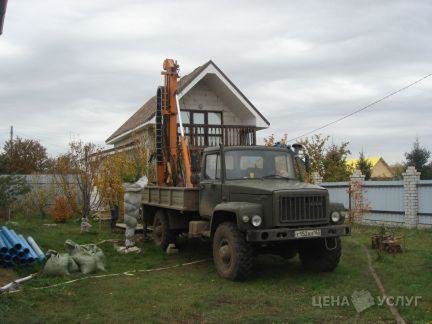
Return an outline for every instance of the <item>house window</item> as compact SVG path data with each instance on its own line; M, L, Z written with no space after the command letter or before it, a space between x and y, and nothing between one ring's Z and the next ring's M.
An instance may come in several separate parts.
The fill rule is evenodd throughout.
M190 144L195 147L210 146L216 146L222 144L222 131L223 119L222 112L183 110L181 113L182 121L184 126L185 134Z
M202 125L206 124L206 114L208 113L200 112L192 112L192 123L196 125Z
M189 124L191 123L190 120L191 120L190 117L190 112L188 111L181 111L181 116L182 122L185 126L185 124Z
M208 115L208 124L211 125L221 125L222 123L222 116L220 112L208 112L207 117Z

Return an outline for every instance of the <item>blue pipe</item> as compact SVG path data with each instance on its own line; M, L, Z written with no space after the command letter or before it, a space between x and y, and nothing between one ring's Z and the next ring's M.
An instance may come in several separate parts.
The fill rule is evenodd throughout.
M19 242L21 244L21 248L25 254L29 253L29 251L28 247L26 247L25 243L26 243L25 239L19 235L12 229L10 231L18 243Z
M8 248L1 235L0 236L0 252L5 253L9 252L8 251Z
M39 257L38 256L30 246L23 236L20 233L18 236L23 244L28 250L29 248L29 253L27 254L31 256L35 259L39 259Z
M7 238L15 250L20 250L22 246L21 245L16 239L13 234L7 227L3 226L2 226L1 230L6 238Z
M19 258L19 264L23 265L26 264L27 264L27 258L23 257Z
M10 242L1 230L0 231L0 235L2 238L8 249L8 253L13 253L15 250L11 243Z
M17 238L20 243L22 246L21 252L22 250L26 256L29 252L30 254L30 249L27 243L24 238L20 236L22 235L18 235Z
M32 264L34 262L36 261L34 260L37 260L32 257L27 257L26 259L28 264Z
M28 237L27 238L27 242L34 251L35 251L39 258L39 260L41 260L45 259L45 255L39 246L34 239L30 236Z
M10 261L12 258L12 256L8 253L3 255L5 256L3 257L4 261Z
M5 263L4 267L7 268L12 268L14 266L13 262L9 261L5 262Z

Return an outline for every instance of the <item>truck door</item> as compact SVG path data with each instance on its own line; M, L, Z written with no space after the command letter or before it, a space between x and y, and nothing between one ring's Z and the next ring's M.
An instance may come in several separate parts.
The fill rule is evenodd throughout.
M199 185L199 211L201 216L205 218L210 218L212 214L214 207L221 202L222 189L221 176L221 161L219 153L210 153L205 156L204 170L202 170L202 177L201 181Z

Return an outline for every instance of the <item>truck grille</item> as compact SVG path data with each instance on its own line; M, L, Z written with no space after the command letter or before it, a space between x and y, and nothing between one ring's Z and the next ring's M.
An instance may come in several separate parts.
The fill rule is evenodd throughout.
M326 196L304 196L302 197L279 197L279 216L280 222L285 223L315 222L327 220L326 209Z

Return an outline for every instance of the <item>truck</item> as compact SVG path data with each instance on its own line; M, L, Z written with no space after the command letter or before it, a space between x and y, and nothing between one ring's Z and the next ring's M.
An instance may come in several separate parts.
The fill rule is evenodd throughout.
M304 172L309 170L309 158L300 145L256 146L224 146L208 147L203 150L198 176L193 179L186 143L181 132L182 154L177 154L180 150L177 140L177 128L183 125L175 119L175 137L164 125L169 126L176 111L175 89L170 89L170 82L166 79L165 96L161 89L158 113L162 122L155 129L163 136L159 150L162 154L158 159L158 184L145 186L142 193L144 224L152 226L154 243L164 250L180 235L211 241L214 265L221 278L238 281L246 280L252 273L256 255L267 253L279 255L286 258L293 258L298 254L304 268L313 271L333 271L340 261L342 249L340 238L351 234L351 228L344 223L347 212L342 204L330 202L328 192L324 187L304 182ZM176 64L172 61L163 65L167 68L166 78L176 76ZM162 102L165 98L169 102L169 92L174 96L170 103ZM182 156L181 164L176 162L170 152L178 159ZM182 182L173 182L182 177L188 177ZM169 106L172 112L164 111ZM181 168L190 168L185 173ZM175 166L181 166L174 172Z

